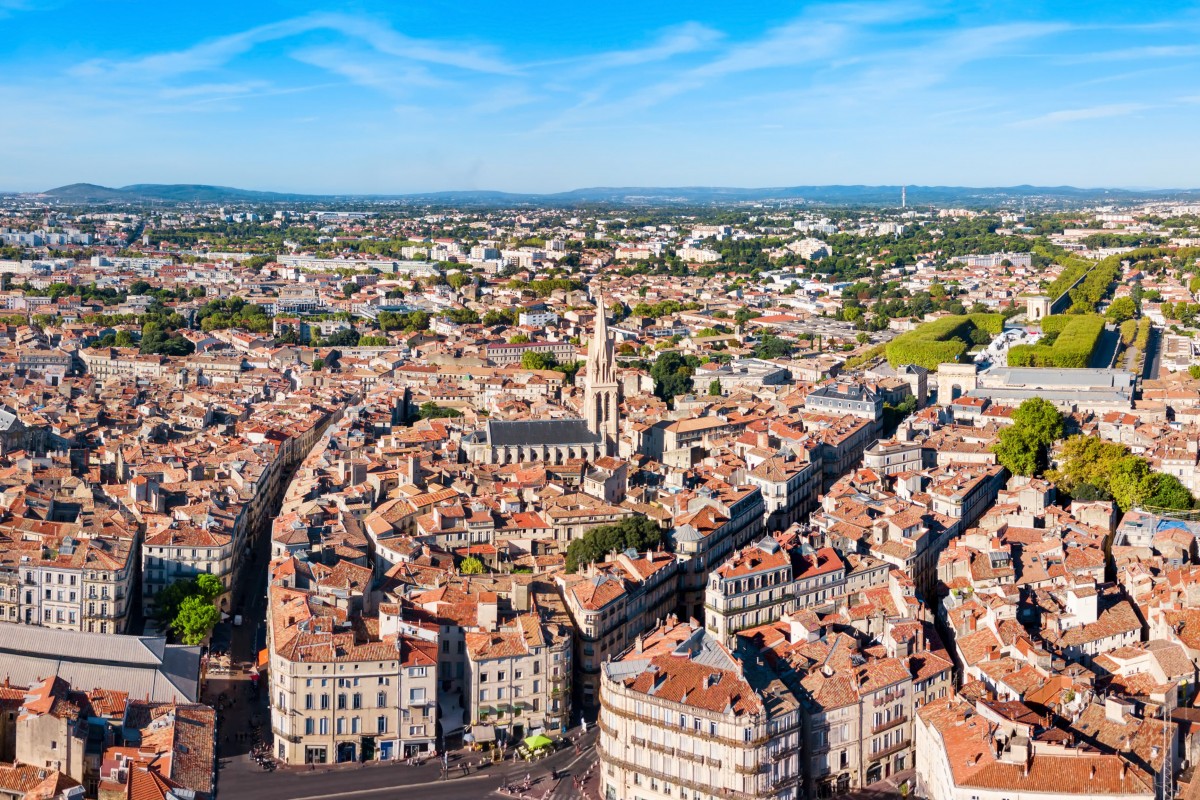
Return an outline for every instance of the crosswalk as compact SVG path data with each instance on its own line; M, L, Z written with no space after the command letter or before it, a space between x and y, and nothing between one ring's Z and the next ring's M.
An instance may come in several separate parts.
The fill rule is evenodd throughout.
M544 778L525 795L526 800L580 800L585 797L596 800L597 796L595 768L590 779L582 790L573 782L572 777L583 775L591 764L595 762L596 754L594 744L588 744L579 755L574 756L564 765L557 768L562 773L567 773L553 785L548 778ZM498 790L494 794L503 797L513 797Z

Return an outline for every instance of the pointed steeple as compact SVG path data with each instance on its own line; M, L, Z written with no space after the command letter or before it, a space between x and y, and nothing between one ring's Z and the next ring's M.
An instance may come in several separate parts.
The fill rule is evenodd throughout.
M586 366L586 385L584 401L584 417L590 430L604 440L606 454L613 454L616 450L616 441L618 434L620 387L616 379L614 344L609 333L602 296L597 292L597 307L592 339L589 345Z
M613 380L615 353L609 334L602 295L597 293L596 317L592 340L589 347L587 361L587 375L589 386L593 383L608 383Z

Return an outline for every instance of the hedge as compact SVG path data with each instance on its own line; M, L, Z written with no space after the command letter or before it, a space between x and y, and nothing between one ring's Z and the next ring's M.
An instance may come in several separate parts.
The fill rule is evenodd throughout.
M944 317L923 324L913 330L900 335L886 345L886 357L893 367L909 364L914 364L935 372L939 364L959 361L970 347L971 332L978 327L994 337L1002 331L1005 319L1002 314L979 313Z
M1009 349L1007 364L1012 367L1086 368L1104 327L1104 319L1098 315L1057 315L1044 319L1043 323L1053 320L1060 316L1069 321L1065 323L1051 323L1052 328L1060 328L1057 337L1052 345L1018 345ZM1043 332L1047 327L1043 324Z
M1144 352L1149 342L1151 327L1151 320L1148 318L1142 318L1139 322L1134 344L1137 349Z
M1120 330L1121 341L1127 347L1133 344L1138 330L1138 321L1130 319L1121 323Z
M1060 334L1069 324L1078 318L1073 315L1058 314L1046 317L1040 320L1040 328L1043 334Z

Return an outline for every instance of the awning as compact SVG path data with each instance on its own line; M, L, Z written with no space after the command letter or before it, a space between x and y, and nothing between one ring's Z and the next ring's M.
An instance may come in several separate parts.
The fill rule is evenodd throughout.
M258 652L257 665L258 670L265 669L269 663L269 649L263 649Z
M553 740L542 734L528 737L524 741L525 746L531 750L540 750L553 746Z
M495 727L490 725L476 725L471 728L470 735L474 737L474 741L479 742L491 742L496 740L496 734Z

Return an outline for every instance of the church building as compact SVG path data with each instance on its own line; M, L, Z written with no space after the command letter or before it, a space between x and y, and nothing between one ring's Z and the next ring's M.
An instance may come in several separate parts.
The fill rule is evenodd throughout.
M515 420L511 421L489 420L483 429L464 437L463 444L468 459L474 463L499 464L541 462L557 465L573 459L595 460L599 457L616 454L619 429L620 385L616 379L614 342L609 332L602 301L598 301L595 325L583 373L586 381L582 419Z

